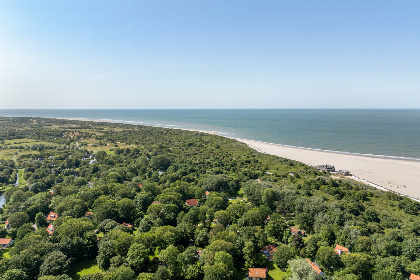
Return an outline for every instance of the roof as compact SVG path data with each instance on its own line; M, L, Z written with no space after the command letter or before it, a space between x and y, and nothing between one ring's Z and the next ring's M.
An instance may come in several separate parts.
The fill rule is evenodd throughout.
M416 274L411 273L409 280L420 280L420 276L414 275Z
M205 193L206 197L210 192L208 191L206 191Z
M266 278L266 270L262 268L248 268L248 273L249 277Z
M57 219L58 218L58 214L57 214L54 212L50 212L47 217L47 221L53 221Z
M130 228L132 227L132 225L128 223L123 223L121 224Z
M306 259L311 266L313 271L314 271L318 274L322 273L322 271L316 264L312 262L307 258Z
M190 206L197 206L198 204L198 203L197 199L188 199L187 201L186 199L186 204Z
M339 254L339 250L341 250L342 253L350 253L349 249L340 245L337 244L334 250L337 254Z
M0 238L0 245L6 245L10 243L11 239L5 238Z
M9 225L9 223L8 218L5 223L5 226Z
M267 250L270 254L276 251L276 246L270 244L262 248L263 251Z
M93 212L91 212L87 211L84 215L85 217L89 217L92 216Z
M51 226L50 224L47 228L48 233L51 235L52 235L54 231L56 228L56 227L51 224Z

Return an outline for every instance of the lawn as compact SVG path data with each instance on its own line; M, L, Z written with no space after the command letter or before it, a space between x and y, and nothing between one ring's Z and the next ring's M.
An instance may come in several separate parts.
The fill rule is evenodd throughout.
M279 280L286 279L286 277L291 276L287 274L289 273L283 271L274 264L275 263L269 262L270 263L266 265L269 270L267 278L269 280Z
M81 276L87 275L95 273L103 273L103 272L98 266L96 262L96 260L89 260L84 262L78 263L71 268L69 274L69 276L76 280L81 278Z
M20 169L18 170L19 174L18 172L19 176L19 179L18 184L21 185L26 183L26 180L24 180L24 169Z
M7 259L10 258L10 254L9 249L3 249L2 253L3 251L3 258Z

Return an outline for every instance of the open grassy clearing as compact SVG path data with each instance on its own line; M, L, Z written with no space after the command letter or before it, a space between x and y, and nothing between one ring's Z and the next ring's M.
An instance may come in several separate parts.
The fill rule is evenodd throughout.
M97 266L96 260L87 260L89 261L82 262L77 264L72 267L69 273L69 276L77 280L81 278L82 276L91 274L96 273L100 273L104 272Z

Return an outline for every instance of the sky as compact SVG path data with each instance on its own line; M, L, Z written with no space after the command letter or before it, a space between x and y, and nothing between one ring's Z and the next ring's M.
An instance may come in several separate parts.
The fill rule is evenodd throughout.
M420 108L420 0L339 0L256 0L252 1L242 0L126 0L110 1L88 0L26 0L0 0L0 109L146 109L255 108Z

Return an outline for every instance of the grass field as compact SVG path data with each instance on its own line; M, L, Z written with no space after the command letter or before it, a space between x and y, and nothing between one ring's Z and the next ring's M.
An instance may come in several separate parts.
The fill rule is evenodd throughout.
M90 260L83 262L79 263L72 267L69 273L69 276L73 279L79 280L82 276L91 274L96 273L100 273L104 272L97 266L96 260Z
M19 177L18 184L21 185L26 183L26 180L24 180L24 169L19 169L18 171Z

